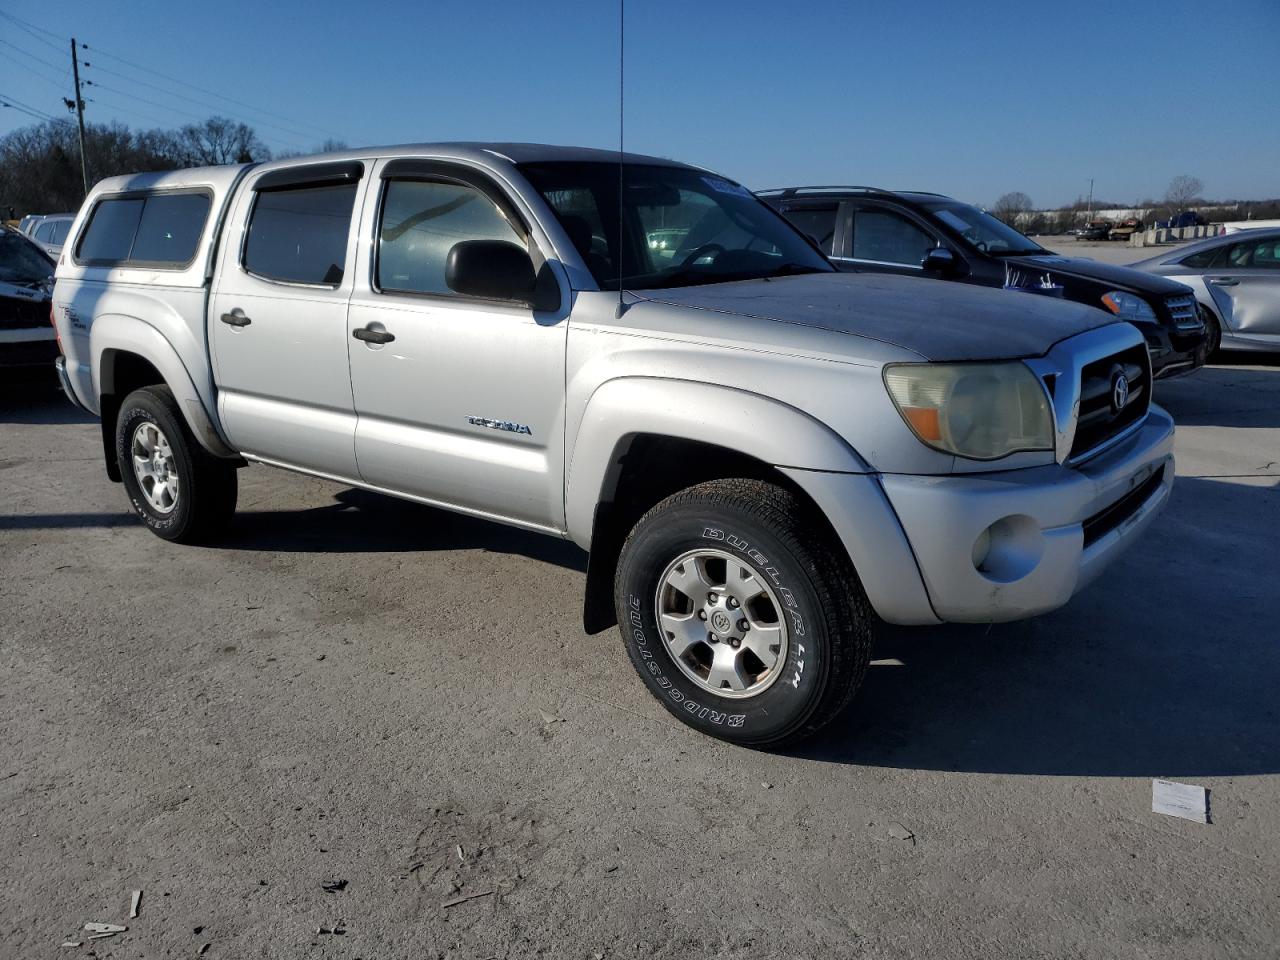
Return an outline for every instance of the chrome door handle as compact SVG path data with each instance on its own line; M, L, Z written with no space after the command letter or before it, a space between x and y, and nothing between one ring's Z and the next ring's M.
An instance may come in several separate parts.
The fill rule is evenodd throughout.
M378 330L365 327L363 328L357 328L352 331L352 336L357 339L367 343L380 344L384 344L392 342L396 339L394 335L384 330Z
M220 320L224 323L234 327L243 327L251 324L251 319L245 315L242 309L235 307L232 311L221 315Z
M1240 280L1230 277L1222 277L1220 278L1213 278L1209 280L1209 283L1220 286L1234 286L1239 284Z

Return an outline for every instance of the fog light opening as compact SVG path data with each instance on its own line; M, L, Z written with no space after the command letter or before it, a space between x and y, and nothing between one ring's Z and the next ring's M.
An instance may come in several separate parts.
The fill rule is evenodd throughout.
M972 548L972 559L975 569L988 580L999 583L1010 583L1028 576L1040 562L1045 548L1044 537L1037 522L1027 515L1012 515L996 521L980 533Z

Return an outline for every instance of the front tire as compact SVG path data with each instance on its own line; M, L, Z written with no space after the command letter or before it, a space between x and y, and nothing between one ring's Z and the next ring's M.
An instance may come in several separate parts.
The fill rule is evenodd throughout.
M865 673L878 620L851 565L820 517L790 490L758 480L730 479L706 482L668 497L639 519L622 548L614 586L618 620L628 654L650 691L682 722L712 736L747 746L780 748L812 736L841 712L851 699Z
M163 539L184 543L209 542L225 531L233 514L237 498L237 482L235 466L208 453L193 437L168 386L159 385L142 388L127 395L119 410L116 431L116 451L122 480L134 511L152 532Z
M1206 328L1206 346L1205 359L1206 363L1213 359L1221 347L1222 335L1221 324L1212 310L1202 306L1204 323Z

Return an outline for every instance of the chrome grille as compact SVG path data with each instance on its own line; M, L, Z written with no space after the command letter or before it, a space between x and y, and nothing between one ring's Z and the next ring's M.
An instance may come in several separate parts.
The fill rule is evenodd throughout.
M1150 362L1143 343L1086 364L1081 371L1079 410L1074 438L1068 461L1080 461L1100 451L1112 440L1145 417L1151 398ZM1119 373L1124 373L1128 386L1127 402L1120 409L1116 409L1114 399L1116 380Z
M1180 295L1167 298L1166 306L1176 327L1182 330L1196 329L1202 326L1194 296L1188 295Z

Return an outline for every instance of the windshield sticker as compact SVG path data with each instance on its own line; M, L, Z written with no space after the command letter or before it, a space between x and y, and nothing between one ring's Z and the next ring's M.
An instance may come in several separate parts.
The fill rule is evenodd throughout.
M746 188L718 177L710 176L702 176L703 182L716 191L720 193L747 198L751 198L751 194Z
M972 229L973 225L965 221L960 217L951 211L943 209L936 212L936 214L939 219L958 231L962 232Z

